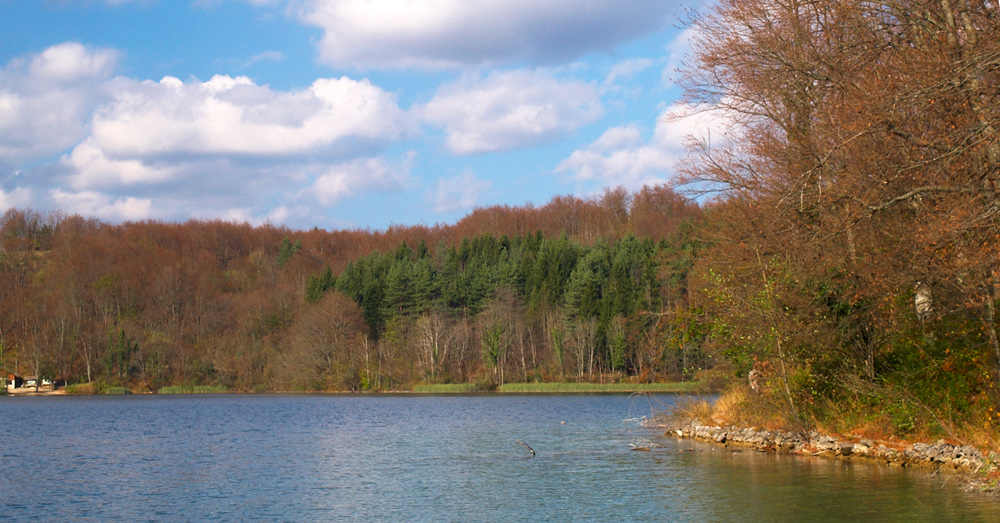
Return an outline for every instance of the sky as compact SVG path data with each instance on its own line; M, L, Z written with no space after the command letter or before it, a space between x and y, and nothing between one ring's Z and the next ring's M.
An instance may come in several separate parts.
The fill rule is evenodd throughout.
M696 118L666 118L689 110L679 101L678 72L694 33L681 25L685 8L700 6L697 0L303 0L0 0L0 214L11 207L79 214L109 221L219 219L304 229L384 229L393 225L452 224L475 208L496 205L543 205L556 195L594 197L608 187L638 188L671 181L687 135L699 133Z

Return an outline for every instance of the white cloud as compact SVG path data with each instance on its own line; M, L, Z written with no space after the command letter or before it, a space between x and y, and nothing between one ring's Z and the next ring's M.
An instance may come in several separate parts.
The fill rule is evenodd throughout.
M148 199L129 197L114 199L106 195L91 191L85 191L74 193L68 192L61 189L55 189L50 192L50 197L59 209L71 214L78 214L86 216L94 216L114 221L133 220L141 220L149 218L151 214L152 201Z
M259 223L265 220L293 220L304 225L324 220L322 206L335 204L344 198L411 188L412 152L397 161L373 157L390 144L418 133L417 117L399 108L395 96L364 80L322 77L306 88L288 91L275 90L244 77L216 76L204 82L167 77L155 82L113 76L118 53L67 43L10 62L0 73L0 208L23 206L60 209L110 220L209 218L244 220Z
M31 59L29 69L31 77L40 80L45 80L57 83L75 82L106 78L110 76L117 64L117 53L111 50L91 50L79 43L71 42L51 47Z
M622 61L612 67L604 83L606 88L615 84L618 80L628 78L649 68L654 64L653 60L646 58L635 58Z
M56 154L78 143L88 133L88 124L93 110L104 98L103 85L112 75L117 62L118 53L107 49L93 49L71 42L50 47L37 55L11 61L0 73L0 161L16 164L37 160Z
M244 68L249 67L260 62L281 62L285 60L285 56L283 52L273 50L257 54L251 58L244 64Z
M378 159L345 162L345 158L364 157L413 131L412 119L397 107L393 96L365 81L346 79L318 79L309 88L296 91L275 91L243 77L216 76L206 82L188 81L167 77L158 82L118 78L109 83L110 100L94 113L91 134L59 161L67 185L58 204L100 209L103 216L134 214L140 201L156 202L152 209L158 219L193 215L251 219L283 199L294 198L315 172L324 170L329 162L341 162L340 166L321 176L316 192L326 204L337 200L337 190L346 195L369 190L383 190L406 178L408 167L382 165ZM70 199L67 191L86 196ZM97 202L98 195L109 201Z
M113 101L98 110L93 121L92 144L111 158L136 158L169 155L221 155L282 156L327 153L339 142L348 139L375 142L386 142L400 138L411 130L406 117L396 104L394 97L365 80L357 81L348 78L316 80L309 89L283 92L256 85L247 77L217 76L206 82L184 82L168 76L159 82L118 79L113 86Z
M0 214L11 208L25 207L29 205L32 200L32 192L25 188L16 188L9 192L0 190Z
M687 145L693 140L724 138L730 133L733 122L722 113L710 108L697 108L681 104L669 107L658 119L652 138L644 142L639 129L633 126L611 128L590 145L574 152L556 168L557 172L570 173L573 178L582 181L596 181L605 186L623 186L627 188L637 188L647 184L663 183L667 181L677 163L684 157Z
M431 101L422 108L423 119L446 127L448 149L457 154L471 154L529 147L553 140L599 118L603 113L597 88L591 84L575 81L561 81L543 72L522 70L491 73L486 79L467 77L456 83L441 87Z
M667 63L662 72L661 77L663 84L668 85L674 85L680 78L680 74L679 70L682 66L685 59L690 55L692 43L698 38L699 30L696 26L691 26L680 32L667 46Z
M323 205L331 205L345 198L371 191L390 192L399 190L410 184L410 168L414 154L411 151L401 163L393 164L382 158L363 158L329 168L313 184L303 195L308 195Z
M595 51L610 51L623 42L665 27L676 3L659 0L455 0L305 0L299 11L300 20L325 31L319 45L321 60L336 67L373 68L441 68L523 60L535 63L553 63L570 59Z
M315 184L317 200L329 204L347 195L396 190L409 183L410 156L398 163L370 158L390 143L417 133L416 119L398 107L395 96L365 81L346 78L317 79L309 88L289 91L274 90L243 77L216 76L205 82L167 77L155 82L112 76L117 54L70 43L52 47L39 54L12 61L0 74L0 155L6 189L0 192L0 206L50 207L112 220L184 218L194 216L255 221L284 218L308 222L309 205L301 205L303 188ZM63 153L59 161L25 168L25 164Z
M588 147L589 150L601 152L606 152L636 147L642 145L641 130L634 126L625 126L623 127L616 127L608 129L601 137Z
M148 166L138 159L110 159L99 147L95 146L92 140L88 139L73 149L70 155L62 157L61 164L69 169L71 173L69 179L70 185L77 189L88 188L102 188L126 186L144 183L160 183L175 178L178 173L177 169L166 166Z
M480 180L470 170L460 175L452 178L437 180L434 190L427 195L427 199L433 204L435 212L440 213L455 211L470 211L479 203L481 195L491 190L492 183L486 180Z

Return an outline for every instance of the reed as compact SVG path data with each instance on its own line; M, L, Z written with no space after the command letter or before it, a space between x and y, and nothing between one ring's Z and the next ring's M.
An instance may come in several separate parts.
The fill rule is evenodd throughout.
M177 386L166 386L161 388L156 392L159 394L217 394L227 392L227 388L223 386L197 385L181 385Z
M479 384L475 383L450 383L448 384L418 384L413 387L413 391L418 393L441 394L449 394L447 393L457 394L479 392L481 391Z
M99 393L105 395L125 395L132 394L132 392L129 388L125 387L106 387Z
M66 394L73 395L89 395L96 394L95 389L95 385L92 383L81 383L68 385L64 389Z
M703 384L699 382L647 383L596 383L550 382L548 383L508 383L499 387L499 392L510 393L623 393L646 392L693 392L701 389Z
M100 381L83 383L67 385L64 392L69 395L123 395L132 394L132 390L126 387L118 386L110 386Z

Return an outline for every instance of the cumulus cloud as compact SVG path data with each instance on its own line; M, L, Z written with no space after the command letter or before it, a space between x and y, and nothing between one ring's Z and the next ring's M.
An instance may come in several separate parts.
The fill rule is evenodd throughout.
M50 192L50 197L56 204L58 208L71 214L79 214L87 216L98 216L118 221L129 220L140 220L149 218L152 205L152 200L131 197L113 198L97 192L85 191L73 193L59 189L55 189Z
M1 214L11 208L25 207L28 206L32 199L32 195L31 191L25 188L16 188L9 192L0 189L0 214Z
M119 56L114 50L89 48L78 43L69 42L51 47L36 55L12 60L0 73L0 162L14 164L33 161L57 154L79 142L88 133L88 125L92 111L104 99L103 86L113 73Z
M441 87L433 98L422 110L424 120L446 127L448 149L457 154L470 154L508 150L532 146L564 136L583 125L597 120L603 113L598 90L594 85L577 81L561 81L543 72L524 70L494 72L485 78L467 77L455 83Z
M412 132L411 120L396 104L393 96L363 80L339 79L318 79L309 88L296 91L275 91L243 77L216 76L205 82L180 80L169 76L158 82L118 78L109 83L110 100L94 112L90 135L60 160L68 185L76 191L93 190L137 194L158 190L157 202L171 198L167 192L195 189L196 195L211 195L219 201L238 192L249 197L249 188L256 188L268 195L280 186L295 193L295 184L305 181L315 165L366 154ZM368 183L363 179L349 179L342 183Z
M103 150L95 145L92 140L88 139L74 148L70 154L62 158L61 163L72 173L69 179L70 185L77 189L88 188L105 188L127 186L143 183L159 183L175 178L178 170L167 166L159 167L146 165L139 159L110 159Z
M169 155L220 155L283 156L325 152L344 139L385 142L401 138L408 130L406 115L397 107L394 96L363 80L359 81L346 78L317 80L306 90L283 92L254 84L248 77L216 76L206 82L184 82L169 76L158 82L120 79L113 84L113 100L95 112L92 128L92 143L108 155L121 158Z
M417 134L417 120L397 105L396 96L362 79L320 78L304 89L284 91L257 84L248 78L217 75L206 81L168 77L156 82L114 76L118 53L68 42L10 62L0 74L0 207L23 206L52 207L111 220L154 218L173 219L194 216L260 221L269 217L296 217L310 212L298 194L311 185L317 197L310 202L333 203L346 196L396 190L409 183L409 156L397 163L371 158L391 143Z
M647 140L643 139L641 130L635 126L614 127L608 130L598 139L582 149L575 151L557 167L556 172L568 173L576 180L598 182L605 186L623 186L629 188L637 188L643 185L663 183L667 181L675 166L684 156L687 144L694 140L706 140L720 137L724 139L731 130L734 122L722 112L708 107L693 107L683 104L676 104L666 110L658 119L654 134Z
M442 68L524 60L534 63L554 63L574 58L589 52L609 51L624 42L665 27L675 7L674 3L660 0L447 0L305 0L299 11L300 20L325 31L318 45L321 60L335 67L372 68Z
M444 179L438 179L432 192L427 195L427 200L433 204L435 212L440 213L455 211L468 211L474 208L479 202L481 195L489 191L492 186L491 182L478 179L470 170L456 177Z
M364 158L331 167L318 177L306 193L323 205L330 205L344 198L354 196L364 192L393 192L410 184L410 168L414 154L410 152L402 162L394 164L382 158Z

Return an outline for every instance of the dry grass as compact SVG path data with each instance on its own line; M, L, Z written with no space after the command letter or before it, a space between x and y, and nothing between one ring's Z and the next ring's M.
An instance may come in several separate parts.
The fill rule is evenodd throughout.
M676 415L684 419L697 419L703 423L721 426L734 426L763 428L771 430L792 428L798 425L789 419L781 405L777 404L776 399L766 394L754 393L747 388L737 386L729 389L720 394L714 402L701 399L693 399L676 407Z
M708 400L692 398L688 400L680 403L674 408L674 415L682 419L695 419L707 423L714 423L713 406Z
M704 385L699 382L645 383L607 383L569 382L551 382L547 383L507 383L498 388L499 392L510 393L622 393L648 392L652 393L661 392L693 392L701 389Z

